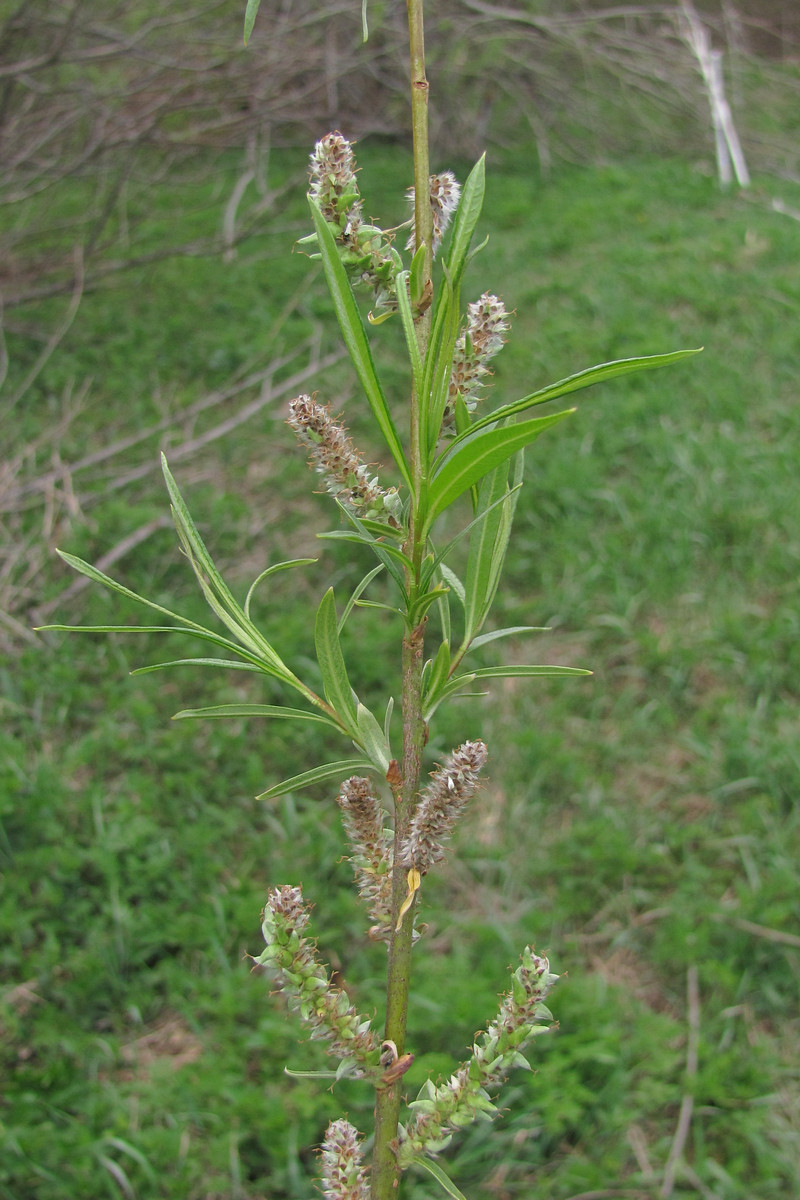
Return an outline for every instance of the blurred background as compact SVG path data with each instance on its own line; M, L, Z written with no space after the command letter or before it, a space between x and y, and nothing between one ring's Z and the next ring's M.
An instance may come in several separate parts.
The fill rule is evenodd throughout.
M486 784L425 900L428 933L417 949L408 1093L457 1062L491 1015L523 943L532 942L564 976L551 1003L560 1029L535 1043L536 1073L511 1078L500 1122L468 1131L449 1152L449 1171L469 1200L695 1197L744 1200L800 1195L799 576L800 558L800 10L793 0L623 4L441 0L427 19L434 166L461 177L488 150L487 200L464 300L495 290L515 316L486 403L506 401L601 361L703 345L705 353L679 366L579 394L578 412L532 447L496 624L549 626L533 644L493 643L485 656L590 667L589 680L509 680L443 711L429 746L431 766L465 737L484 737L491 752ZM235 701L281 702L283 693L239 673L129 671L195 652L178 636L36 633L40 624L143 624L144 610L71 574L54 552L58 545L195 621L208 619L171 527L157 454L163 448L211 552L240 598L265 566L306 553L318 566L278 576L253 609L287 663L314 672L309 613L329 583L345 598L371 564L353 549L315 538L338 521L284 423L288 400L305 390L340 409L368 460L381 464L318 268L292 246L307 233L306 167L315 140L334 127L356 140L366 212L387 228L406 220L410 179L405 9L373 2L363 45L360 5L264 2L248 49L241 40L244 3L0 0L0 1070L1 1199L301 1200L315 1196L315 1149L332 1115L370 1127L368 1093L281 1074L329 1066L242 958L261 944L259 915L268 886L303 883L321 952L363 1012L382 1012L383 947L368 941L330 788L257 802L269 785L342 751L280 724L169 722L178 709ZM397 639L380 610L362 609L348 624L350 675L367 704L398 693ZM384 379L399 410L407 390L401 333L392 321L373 331ZM409 1200L436 1195L433 1179L408 1177Z

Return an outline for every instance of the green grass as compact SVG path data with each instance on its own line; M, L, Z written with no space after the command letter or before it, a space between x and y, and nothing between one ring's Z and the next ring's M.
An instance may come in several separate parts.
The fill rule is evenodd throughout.
M516 169L491 170L484 228L491 243L471 269L471 293L493 287L516 312L513 337L498 360L492 396L505 399L601 360L704 344L704 354L683 367L626 380L578 397L579 412L532 448L498 622L551 626L528 647L507 644L508 656L591 667L589 681L497 684L485 700L453 704L432 733L431 761L465 736L485 736L491 753L488 784L460 830L459 850L425 894L428 933L417 949L409 1089L451 1066L489 1016L522 943L532 940L566 976L552 997L560 1032L536 1043L536 1074L512 1077L499 1124L469 1131L452 1150L449 1170L470 1200L510 1197L562 1200L588 1190L625 1188L632 1197L657 1196L685 1091L695 1098L684 1172L672 1195L767 1200L800 1191L798 1008L798 568L800 564L797 224L771 210L772 181L759 180L751 196L722 196L709 177L677 161L565 173L546 185ZM312 1198L315 1146L332 1114L369 1126L370 1099L351 1083L332 1093L281 1071L326 1066L242 957L260 946L259 911L268 885L303 882L321 949L367 1009L381 1009L383 950L368 942L351 888L336 808L322 791L264 804L252 798L271 783L343 747L314 746L288 726L168 723L180 707L256 696L248 679L178 673L127 678L129 668L182 653L179 640L47 636L0 666L0 971L0 1198ZM268 230L228 265L196 259L158 264L86 300L68 338L14 422L18 445L47 426L69 379L95 379L61 451L65 461L188 403L270 345L270 325L308 268L288 247L303 218L302 196L282 218L286 258ZM265 564L314 547L313 533L331 518L281 422L264 416L175 470L211 549L242 591ZM313 650L305 611L332 578L342 596L360 575L349 553L322 547L319 567L279 577L258 613L291 665ZM156 474L114 496L94 477L86 520L62 518L61 545L92 559L167 506ZM112 574L205 619L173 537L161 530L126 556ZM397 666L382 617L365 609L351 639L352 678L367 697L397 688ZM369 142L361 147L362 187L376 216L402 220L403 163ZM110 595L91 591L69 601L56 618L87 623L141 619ZM687 971L698 968L701 1013L698 1074L686 1080ZM331 307L318 289L281 330L281 347L296 345ZM346 371L338 367L332 381L316 380L322 399L349 400L348 424L360 431ZM386 378L402 398L397 329L375 331L393 350ZM36 581L47 600L70 580L55 561ZM19 375L36 348L20 334L9 345ZM197 234L215 217L213 184L198 201ZM412 1200L437 1194L430 1177L408 1180ZM168 191L155 194L154 224L171 210Z

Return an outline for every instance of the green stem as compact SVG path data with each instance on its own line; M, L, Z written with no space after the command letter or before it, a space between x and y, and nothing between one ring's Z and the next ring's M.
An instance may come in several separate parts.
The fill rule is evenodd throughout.
M401 766L401 781L395 792L395 863L399 864L400 850L408 833L419 791L423 750L427 733L422 714L422 672L424 657L424 620L404 636L402 651L402 675L403 759ZM423 0L408 0L415 200L415 222L417 246L425 244L424 273L427 294L431 295L433 220L429 196L428 83L425 74ZM376 1095L374 1146L371 1176L371 1200L397 1200L400 1172L396 1152L398 1124L404 1083L403 1076L388 1085L379 1086ZM394 1042L400 1056L405 1050L415 905L411 905L390 939L387 976L387 1008L385 1038ZM421 567L425 549L417 507L422 493L422 422L425 418L425 401L412 386L410 421L410 464L413 489L409 535L405 548L412 565L405 575L410 609L419 595ZM396 919L407 894L407 870L396 864L393 875L393 912ZM430 327L430 306L416 320L417 341L424 361Z
M403 638L403 748L402 782L395 794L395 862L399 859L402 845L408 833L419 785L425 729L421 714L421 677L423 661L424 622ZM389 1086L379 1086L376 1096L374 1145L371 1178L371 1200L393 1200L397 1195L399 1171L395 1148L404 1081L402 1077ZM394 1042L399 1055L404 1054L407 1021L415 904L403 916L400 928L393 930L389 946L385 1038ZM407 870L398 865L394 870L392 911L396 919L407 893Z

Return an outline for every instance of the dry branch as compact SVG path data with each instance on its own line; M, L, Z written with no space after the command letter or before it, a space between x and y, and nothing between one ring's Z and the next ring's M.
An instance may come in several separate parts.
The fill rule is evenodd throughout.
M688 1034L687 1044L686 1071L687 1089L682 1098L677 1125L672 1145L665 1169L663 1182L659 1195L662 1200L667 1200L673 1193L678 1166L683 1156L690 1129L694 1102L693 1087L697 1076L699 1056L700 1024L700 1002L697 966L691 965L687 972Z

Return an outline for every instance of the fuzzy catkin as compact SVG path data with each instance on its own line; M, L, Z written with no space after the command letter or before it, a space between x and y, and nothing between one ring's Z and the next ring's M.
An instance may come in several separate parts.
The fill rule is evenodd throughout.
M363 220L363 203L357 186L355 159L351 143L337 130L319 139L311 156L309 196L317 206L334 235L341 261L353 286L372 292L375 316L382 318L396 310L395 276L402 267L401 258L392 246L393 234Z
M337 798L346 832L353 854L351 859L359 891L373 924L370 933L373 938L387 938L392 929L392 882L393 832L384 828L382 807L372 791L370 780L355 775L343 783Z
M369 1190L367 1179L368 1172L362 1161L362 1153L357 1130L344 1118L329 1123L320 1152L322 1171L321 1183L323 1196L328 1200L368 1200Z
M476 1035L471 1058L460 1065L450 1078L436 1085L429 1079L418 1099L409 1104L415 1117L402 1131L399 1153L401 1165L406 1166L419 1154L435 1155L446 1147L454 1133L476 1120L493 1118L497 1111L488 1091L499 1086L512 1067L531 1067L521 1050L537 1034L547 1033L551 1014L543 1002L558 977L550 972L549 961L526 946L519 967L513 972L511 991L502 998L498 1015L485 1032Z
M288 422L301 444L309 450L311 465L324 479L329 493L360 517L389 520L396 523L402 510L399 496L395 488L383 489L363 461L344 427L332 417L330 408L303 394L290 401Z
M436 254L452 217L458 206L461 192L460 185L452 172L447 171L436 174L432 174L429 178L430 201L433 219L433 254ZM412 217L411 230L406 246L406 250L416 250L416 219ZM407 197L413 208L415 201L415 188L411 187L407 192Z
M332 984L326 969L317 957L314 943L304 935L310 915L299 887L284 885L270 891L263 913L262 928L266 948L254 962L272 969L291 1009L299 1012L302 1021L309 1027L311 1040L328 1040L330 1054L351 1062L355 1074L364 1074L377 1065L379 1048L370 1020L359 1015L350 1002L346 993Z
M481 740L466 742L451 754L433 774L431 782L423 793L412 820L409 834L403 845L400 860L402 865L415 868L423 875L445 856L443 844L450 836L456 821L478 788L478 776L488 757L487 747Z
M310 176L309 195L318 205L326 221L340 227L345 236L354 237L361 223L362 203L357 185L355 159L351 143L337 130L327 134L317 142L310 160Z
M488 292L467 306L467 324L456 341L447 402L443 424L444 432L450 432L454 421L456 397L460 394L469 412L474 411L483 389L485 377L490 374L488 363L502 348L509 325L509 316L501 300Z

